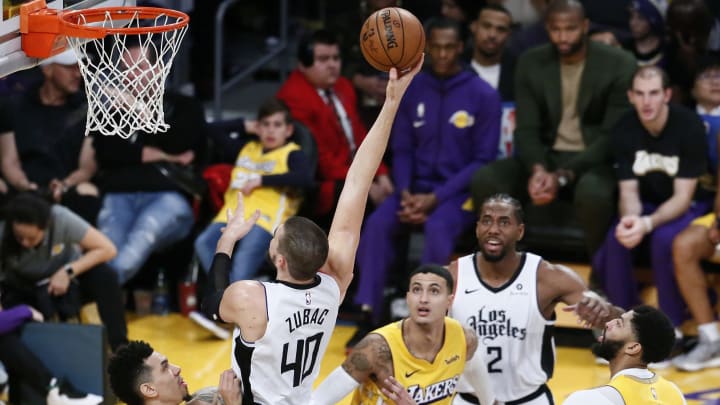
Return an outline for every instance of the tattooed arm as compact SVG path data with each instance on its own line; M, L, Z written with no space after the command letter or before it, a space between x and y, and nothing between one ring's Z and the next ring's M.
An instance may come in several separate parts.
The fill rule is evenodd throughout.
M313 393L311 405L336 404L357 387L370 379L379 384L389 377L393 375L392 355L386 340L378 334L370 333L357 344L343 364L332 372Z

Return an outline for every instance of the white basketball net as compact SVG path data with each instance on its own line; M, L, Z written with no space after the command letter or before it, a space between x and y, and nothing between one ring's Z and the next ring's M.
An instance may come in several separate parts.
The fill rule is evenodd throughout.
M170 71L172 63L187 29L186 25L181 28L162 32L140 34L112 33L101 39L92 39L67 37L68 42L77 55L81 72L85 82L85 88L88 101L86 134L96 131L104 135L117 135L127 139L137 131L152 133L164 132L170 127L164 120L163 98L165 83ZM177 21L177 17L162 14L152 19L138 19L138 13L129 13L122 20L112 19L110 13L106 12L104 22L87 25L109 28L129 27L133 28L173 24Z

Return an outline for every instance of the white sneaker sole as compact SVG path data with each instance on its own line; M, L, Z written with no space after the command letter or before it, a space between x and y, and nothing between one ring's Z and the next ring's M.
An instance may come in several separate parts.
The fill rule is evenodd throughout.
M673 365L678 369L684 371L693 372L698 371L709 368L715 368L720 367L720 358L715 358L709 361L701 362L682 362Z
M208 319L198 312L194 311L189 313L188 317L196 323L205 329L213 333L213 335L223 340L226 340L230 338L230 332L217 325L212 321Z

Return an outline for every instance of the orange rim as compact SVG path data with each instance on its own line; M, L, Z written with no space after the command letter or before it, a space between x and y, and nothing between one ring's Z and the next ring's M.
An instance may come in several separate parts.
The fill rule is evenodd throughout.
M124 34L135 35L164 32L180 29L187 25L190 17L185 13L176 10L152 7L106 7L104 8L94 8L71 11L61 13L60 17L64 26L63 33L70 36L100 38L109 34ZM102 22L108 17L113 20L122 20L134 17L140 20L154 19L162 15L177 18L176 22L169 24L145 27L94 27L86 24Z

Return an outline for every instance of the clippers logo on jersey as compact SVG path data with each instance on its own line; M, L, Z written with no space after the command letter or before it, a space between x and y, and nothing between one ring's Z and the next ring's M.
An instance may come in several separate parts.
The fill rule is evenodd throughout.
M476 315L470 316L467 320L466 324L475 330L480 338L485 342L491 341L500 336L505 336L521 340L525 339L527 333L525 328L521 328L513 325L511 319L507 317L505 310L497 310L487 309L484 305Z
M288 327L288 332L290 333L303 326L310 324L322 325L324 322L329 311L328 309L323 309L319 308L311 309L308 308L295 312L292 316L285 319L285 321ZM306 294L306 301L308 296Z
M448 122L452 124L459 129L463 129L474 125L474 117L464 110L459 110L452 114Z
M666 156L656 153L648 153L647 151L641 150L635 153L635 159L632 167L633 173L639 176L642 176L650 172L657 171L663 172L672 177L676 175L679 169L679 156Z
M419 385L413 385L408 387L407 390L409 394L418 405L429 404L436 402L445 398L451 397L456 392L457 383L459 379L459 374L453 377L430 385L424 388Z

